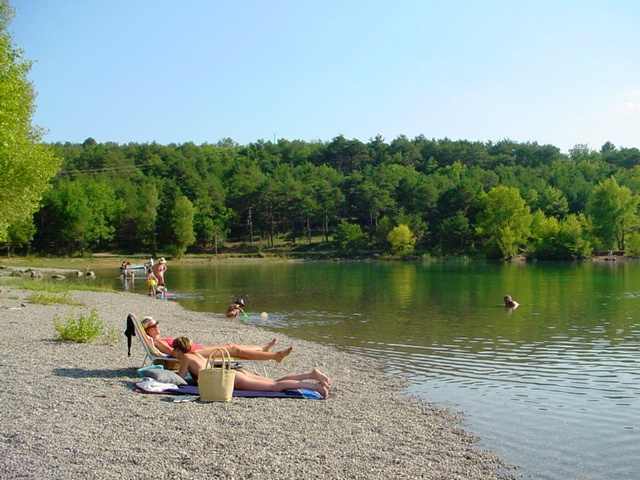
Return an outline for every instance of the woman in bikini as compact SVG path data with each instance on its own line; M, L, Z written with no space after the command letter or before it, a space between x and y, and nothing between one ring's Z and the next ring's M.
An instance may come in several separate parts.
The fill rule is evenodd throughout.
M307 373L289 374L276 380L248 372L242 369L236 370L234 388L241 390L280 391L304 388L316 391L324 398L328 397L331 382L329 377L316 368ZM188 337L179 337L174 340L173 344L175 355L180 363L178 374L185 378L188 372L197 384L199 372L206 367L207 359L198 352L194 352L192 343Z
M282 350L274 352L270 351L276 342L274 338L273 340L263 346L251 345L240 345L231 343L222 345L205 345L196 343L192 343L193 351L199 353L204 356L208 356L214 349L222 347L227 349L232 357L245 360L273 360L280 363L285 357L291 353L292 347ZM171 337L161 337L157 321L149 316L143 319L142 324L144 331L155 347L163 353L170 355L175 356L175 339Z

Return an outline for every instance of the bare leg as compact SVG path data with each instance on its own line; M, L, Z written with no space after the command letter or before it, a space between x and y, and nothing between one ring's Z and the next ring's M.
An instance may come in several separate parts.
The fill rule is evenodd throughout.
M310 389L319 392L325 399L328 395L328 388L323 384L315 381L293 380L274 380L256 375L248 375L243 371L237 371L235 378L235 388L242 390L275 391L281 391L302 388Z
M205 357L209 356L216 348L226 348L231 356L235 358L247 360L273 360L280 362L288 355L292 352L292 347L277 352L263 351L260 347L258 350L242 348L244 347L242 345L230 344L219 346L208 346L197 352Z
M276 343L276 339L272 339L271 341L262 346L256 345L247 345L241 344L236 346L238 347L245 350L259 350L265 352L269 352L275 344Z
M331 381L329 377L318 369L314 368L313 370L307 373L297 374L291 374L284 376L276 380L307 380L311 379L327 385L331 385Z
M262 350L266 352L270 351L273 346L275 345L276 341L275 337L274 339L273 339L262 347Z

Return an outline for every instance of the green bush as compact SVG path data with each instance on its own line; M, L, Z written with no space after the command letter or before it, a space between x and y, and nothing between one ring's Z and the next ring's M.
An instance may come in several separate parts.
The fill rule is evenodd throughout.
M339 249L343 252L353 253L366 247L366 237L359 224L352 224L343 220L342 220L337 227L334 239Z
M54 326L58 336L58 340L65 341L70 341L78 343L88 343L93 341L105 332L104 322L99 317L96 311L92 310L90 314L86 315L81 315L77 318L70 316L63 321L58 316L54 317Z
M636 232L630 234L625 241L625 256L633 256L635 257L640 256L640 233Z
M96 291L94 292L109 291L113 293L114 289L110 287L97 285L93 283L87 283L72 281L57 281L41 280L18 278L20 279L12 279L11 286L20 289L51 293L65 293L71 291Z
M410 255L414 250L416 239L409 227L407 225L401 224L391 230L387 237L388 241L391 246L392 254L402 256Z

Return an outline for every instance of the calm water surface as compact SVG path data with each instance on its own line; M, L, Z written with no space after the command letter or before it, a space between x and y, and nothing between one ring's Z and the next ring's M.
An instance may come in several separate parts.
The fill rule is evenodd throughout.
M411 392L466 413L466 427L481 437L480 445L496 451L509 462L520 466L524 478L561 479L640 479L640 264L530 265L365 263L302 263L168 267L167 283L188 309L223 312L233 295L248 294L250 316L243 321L384 360L388 372L408 376ZM512 294L522 306L511 313L500 305L504 294ZM270 313L267 322L260 319L261 310ZM144 289L142 280L135 287Z

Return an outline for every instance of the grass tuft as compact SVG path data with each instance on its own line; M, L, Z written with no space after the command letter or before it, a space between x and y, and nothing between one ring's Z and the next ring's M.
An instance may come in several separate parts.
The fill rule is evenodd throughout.
M11 286L19 289L51 293L67 293L71 291L87 291L102 292L104 291L113 292L115 289L105 286L101 286L89 283L85 283L69 281L52 281L29 279L19 279L12 280Z
M104 322L99 317L96 310L92 310L88 315L81 315L76 318L69 316L62 320L58 316L54 317L54 327L58 335L57 339L63 341L69 341L79 343L88 343L93 341L105 333L105 329Z
M30 303L46 305L57 304L73 305L77 306L82 304L76 301L71 298L68 292L61 295L45 293L35 293L29 296L27 299Z

